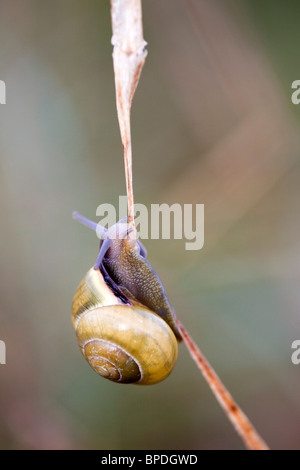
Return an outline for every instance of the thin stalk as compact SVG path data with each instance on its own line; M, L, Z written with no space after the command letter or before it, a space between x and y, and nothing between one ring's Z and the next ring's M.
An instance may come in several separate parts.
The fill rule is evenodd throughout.
M214 370L200 350L189 334L179 320L177 318L177 325L183 340L191 356L192 357L219 403L224 410L231 422L249 450L269 450L268 446L260 436L250 421L235 401Z
M133 229L133 233L135 233L135 221L134 216L135 218L134 201L133 185L132 176L132 147L131 143L130 122L130 117L129 119L128 128L128 132L130 137L127 143L123 144L124 156L124 162L126 182L126 186L128 206L128 223Z
M133 236L136 236L134 217L134 202L132 176L132 151L131 138L130 117L132 101L146 57L147 53L145 49L146 43L143 38L142 15L141 0L111 0L112 37L113 51L113 60L115 81L117 110L121 136L123 146L128 206L128 222L132 230Z

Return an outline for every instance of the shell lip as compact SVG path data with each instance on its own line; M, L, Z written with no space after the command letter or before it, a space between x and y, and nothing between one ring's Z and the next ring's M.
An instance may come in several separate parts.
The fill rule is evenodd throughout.
M116 281L110 275L104 265L105 260L104 258L104 262L102 262L99 269L107 286L111 289L114 294L124 305L133 306L137 304L144 308L148 308L148 306L141 302L129 291L126 287L117 285ZM163 319L170 327L175 335L178 342L182 342L182 337L180 333L176 324L175 318L175 314L170 304L170 308L174 317L174 324L170 324L165 317L164 312L156 311L152 311ZM144 260L151 266L148 260Z
M100 267L100 271L106 284L112 291L116 296L118 298L126 305L132 306L132 302L129 299L124 293L118 286L108 273L103 263L102 263Z

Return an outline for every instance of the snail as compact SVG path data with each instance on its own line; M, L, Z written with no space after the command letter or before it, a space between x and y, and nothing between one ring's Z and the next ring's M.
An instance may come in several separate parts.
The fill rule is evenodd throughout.
M147 251L139 239L131 236L132 229L124 219L107 229L75 212L72 217L95 231L101 240L99 252L95 265L89 270L76 291L72 306L72 321L81 351L92 368L103 377L119 383L152 384L162 381L169 375L176 363L178 352L178 341L182 340L176 324L176 318L161 281L147 259Z

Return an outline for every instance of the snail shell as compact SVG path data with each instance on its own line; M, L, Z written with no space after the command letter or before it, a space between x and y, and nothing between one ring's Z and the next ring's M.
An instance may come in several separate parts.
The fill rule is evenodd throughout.
M76 333L79 346L90 366L100 375L115 382L143 384L154 384L166 378L172 370L176 362L178 351L177 341L173 332L166 322L162 318L139 303L133 301L131 305L125 305L112 291L105 281L101 272L91 267L78 288L73 301L72 312L72 320Z

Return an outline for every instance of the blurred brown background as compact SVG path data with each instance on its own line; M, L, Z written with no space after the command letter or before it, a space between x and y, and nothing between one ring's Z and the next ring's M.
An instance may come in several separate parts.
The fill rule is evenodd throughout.
M205 203L205 246L200 252L185 251L183 241L145 241L153 267L158 271L178 315L238 401L272 449L300 449L300 368L291 363L291 341L300 339L299 302L299 195L300 169L299 142L300 108L291 104L291 82L300 78L299 48L300 34L299 24L300 2L291 0L143 0L144 33L149 52L134 101L132 117L135 199L148 205L159 202ZM179 350L179 360L171 376L161 384L145 387L116 385L98 377L81 357L70 321L71 300L78 284L95 260L99 243L93 234L70 218L74 209L95 220L96 207L103 202L117 204L119 195L126 194L121 146L115 106L109 1L73 0L42 2L35 0L1 0L0 5L0 78L7 83L7 104L0 107L0 200L1 222L0 279L0 339L7 343L7 365L0 366L0 449L240 449L244 448L183 346Z

